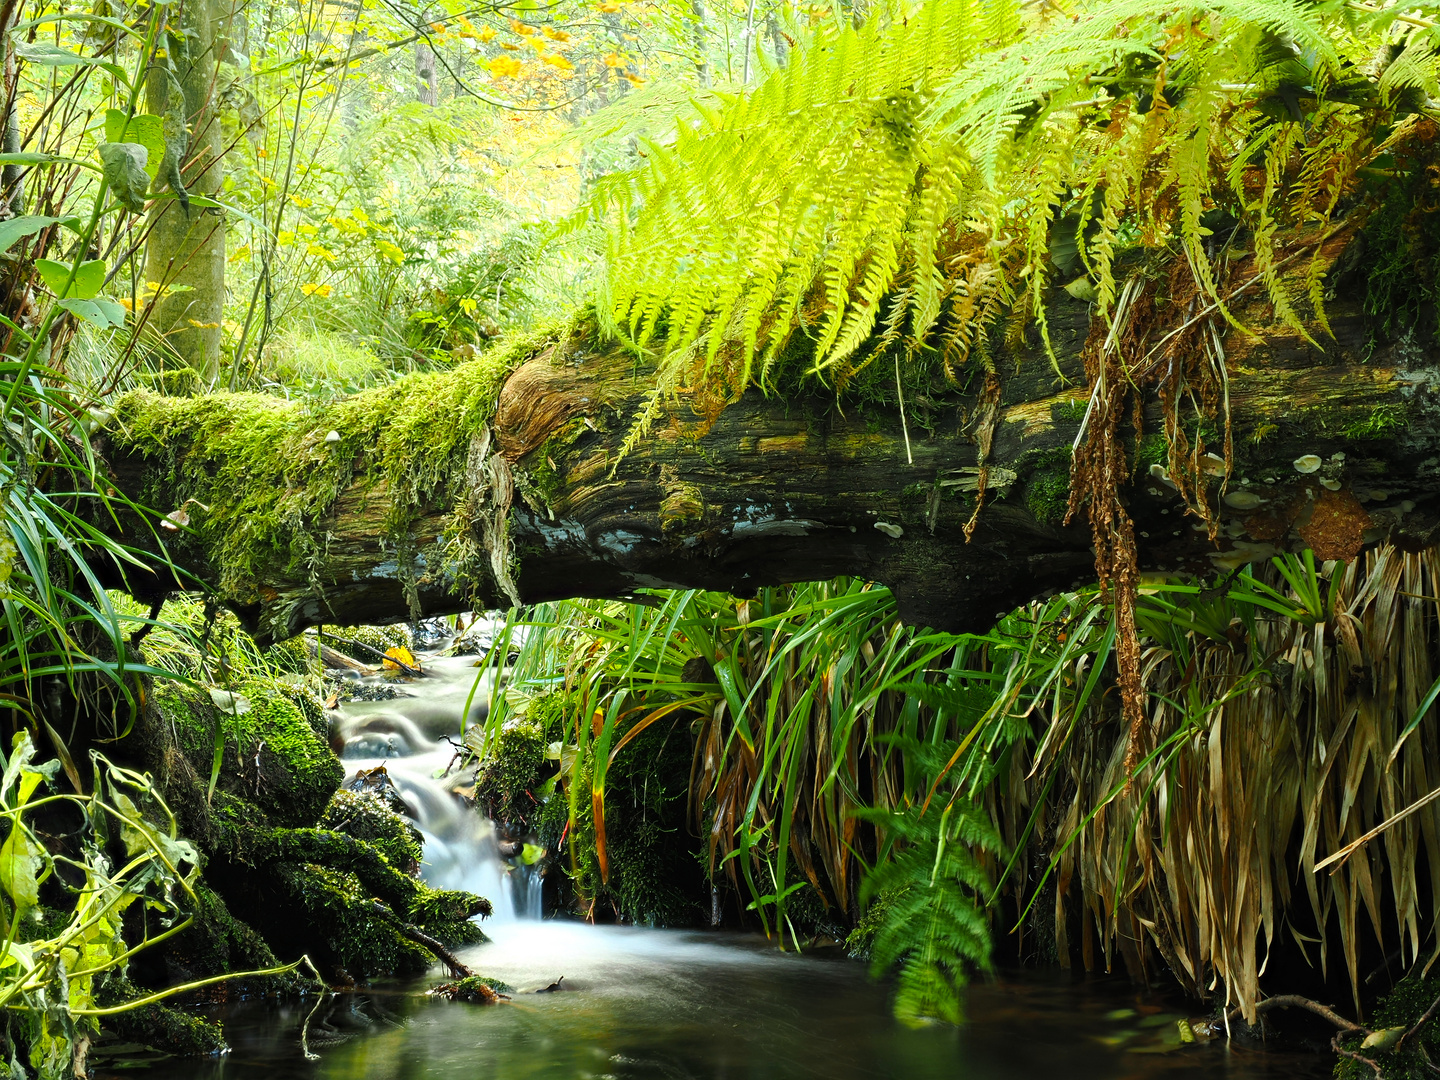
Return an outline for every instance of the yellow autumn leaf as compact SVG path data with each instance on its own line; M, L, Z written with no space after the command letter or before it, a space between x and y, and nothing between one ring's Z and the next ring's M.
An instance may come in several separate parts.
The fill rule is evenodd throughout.
M502 43L501 48L507 50L512 51L516 51L520 50L521 46L509 42L505 43Z
M547 47L546 41L543 38L534 37L525 39L525 43L538 54L544 52Z
M612 13L619 12L621 8L620 4L609 2L605 2L598 5L597 10L603 13Z
M488 26L481 28L475 36L477 40L483 43L487 43L495 38L497 32L492 28Z
M617 53L612 52L605 55L604 60L605 65L610 68L621 69L625 68L627 64L626 60Z
M316 295L322 297L326 297L330 296L333 290L331 285L311 282L301 285L302 294L307 296Z
M554 41L561 42L565 42L570 40L570 36L567 32L560 30L556 30L549 27L543 27L542 32L544 36Z
M513 19L509 20L510 27L513 32L522 36L528 36L536 33L535 28L519 22Z
M402 670L401 665L413 669L419 670L421 665L419 660L404 646L396 646L386 651L383 666L385 670L394 671Z
M388 240L377 239L375 245L380 254L395 265L400 266L404 261L404 253L398 246Z
M492 76L499 77L512 77L520 73L521 67L520 62L512 57L502 55L494 58L489 63L489 70Z
M637 87L643 85L646 81L644 78L629 72L625 72L620 75L633 85Z
M554 53L544 56L544 62L563 71L574 71L574 66L568 59L561 55Z

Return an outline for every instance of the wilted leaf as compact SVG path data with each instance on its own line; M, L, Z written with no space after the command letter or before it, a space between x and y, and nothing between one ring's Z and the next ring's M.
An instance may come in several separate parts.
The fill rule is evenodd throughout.
M1388 1052L1392 1050L1406 1032L1407 1028L1402 1026L1398 1026L1375 1031L1366 1036L1361 1045L1361 1049L1368 1049L1380 1052Z
M144 145L134 142L107 143L99 145L98 151L104 164L104 177L118 200L128 209L136 214L144 211L151 175L147 170L151 154Z
M148 158L144 169L152 182L157 177L165 152L165 145L162 117L151 114L138 114L127 117L123 109L107 109L106 114L105 129L107 142L113 144L137 144L145 148Z
M229 714L242 715L249 712L252 706L249 700L243 696L226 690L211 688L209 694L216 707Z
M45 865L44 851L32 838L28 830L17 825L0 850L0 886L13 900L19 909L24 910L38 906L39 877Z

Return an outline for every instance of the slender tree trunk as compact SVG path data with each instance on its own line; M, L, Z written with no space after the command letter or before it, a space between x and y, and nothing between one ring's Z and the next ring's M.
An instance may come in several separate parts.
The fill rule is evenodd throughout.
M422 104L433 107L438 104L439 92L436 57L429 43L422 38L415 43L415 59L418 99Z
M212 386L219 375L221 328L225 298L226 222L222 211L191 206L187 209L176 200L159 201L152 210L146 253L145 281L163 288L151 317L151 325L165 340L165 350L193 369L204 385ZM215 109L216 77L232 10L223 0L187 0L174 14L165 61L152 64L147 86L148 111L166 117L167 151L159 182L177 178L191 194L206 196L218 193L222 182L223 133Z
M790 47L788 39L782 31L779 20L773 11L766 17L766 29L771 43L773 56L777 67L783 67L788 64Z
M11 1L0 13L0 39L4 40L3 99L4 120L0 148L7 154L17 153L21 150L18 111L16 107L18 75L13 43L10 32L12 25L17 21L18 3ZM13 215L23 214L23 194L20 183L21 172L19 164L7 163L0 178L0 197L6 201Z
M706 14L703 0L691 0L691 20L693 38L694 60L698 81L701 86L708 87L712 83L708 61L708 35L706 25Z

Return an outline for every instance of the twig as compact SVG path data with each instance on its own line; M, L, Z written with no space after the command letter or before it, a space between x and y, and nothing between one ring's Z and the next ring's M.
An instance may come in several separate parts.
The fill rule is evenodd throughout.
M1363 1032L1368 1034L1370 1029L1347 1019L1329 1007L1299 995L1281 995L1265 999L1257 1004L1255 1010L1258 1015L1275 1008L1287 1008L1292 1007L1307 1010L1327 1021L1345 1033ZM1227 1013L1227 1021L1242 1018L1243 1010L1238 1006Z
M348 647L357 647L367 651L379 657L384 661L395 665L408 674L422 678L426 674L420 669L408 665L375 646L363 642L337 636L333 634L326 634L333 640Z
M461 962L442 944L413 925L402 920L387 906L378 902L371 902L374 909L392 919L397 930L402 936L426 948L446 964L453 977L471 977L475 973Z
M1437 998L1411 1028L1406 1031L1397 1042L1394 1048L1395 1053L1400 1053L1409 1039L1417 1033L1422 1026L1432 1018L1440 1007L1440 997Z
M1369 1066L1374 1072L1378 1080L1384 1080L1383 1072L1378 1064L1373 1060L1355 1051L1348 1050L1340 1044L1340 1039L1344 1033L1337 1031L1332 1038L1331 1045L1333 1051L1340 1056L1346 1057Z

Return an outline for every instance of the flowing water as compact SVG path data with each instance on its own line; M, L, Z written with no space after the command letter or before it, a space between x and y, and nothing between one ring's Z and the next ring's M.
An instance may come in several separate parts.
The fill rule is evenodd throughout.
M863 966L836 955L779 953L762 939L739 933L648 930L541 919L539 880L502 860L494 831L452 793L458 781L442 778L455 752L444 736L457 734L474 675L472 659L429 660L432 677L411 685L414 697L346 704L340 720L348 776L383 763L425 836L424 878L437 886L468 889L491 898L497 913L484 924L492 942L461 952L465 964L516 987L510 1001L488 1008L425 997L424 989L440 979L393 981L297 1007L241 1002L223 1013L233 1051L218 1062L160 1062L145 1074L153 1080L521 1080L528 1078L642 1080L777 1080L781 1078L1026 1080L1037 1078L1152 1080L1329 1076L1329 1056L1215 1042L1181 1047L1176 1022L1186 1015L1184 1002L1134 992L1121 980L1078 981L1065 976L1019 972L971 988L966 1027L906 1028L889 1015L886 990L867 979ZM308 1016L313 1061L301 1055L300 1030ZM101 1059L98 1077L121 1075ZM558 992L533 993L558 981Z

